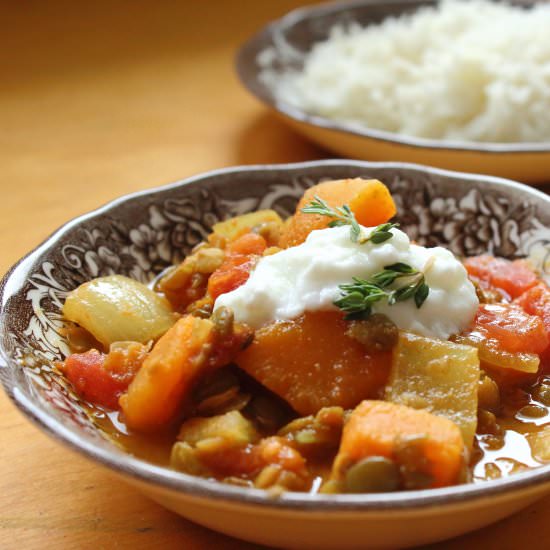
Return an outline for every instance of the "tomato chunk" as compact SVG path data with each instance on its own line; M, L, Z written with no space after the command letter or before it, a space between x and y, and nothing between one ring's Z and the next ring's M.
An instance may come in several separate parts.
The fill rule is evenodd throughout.
M111 409L117 409L119 396L125 391L143 362L146 354L146 347L137 343L121 346L114 345L109 354L105 354L93 349L85 353L73 354L68 357L62 367L67 377L79 395L93 403Z
M226 256L221 266L215 271L211 275L208 282L208 293L214 300L220 295L236 289L247 281L254 266L257 260L267 247L266 241L262 236L252 233L246 233L230 243L226 251Z
M549 339L546 329L541 318L527 313L516 304L481 304L476 315L474 331L482 334L488 339L496 340L500 348L511 353L529 353L540 354L548 347Z
M516 260L512 261L501 258L496 258L489 255L483 255L469 258L463 262L470 276L479 281L482 287L495 287L501 290L509 297L513 299L519 296L530 288L537 284L538 280L537 276L526 260Z
M542 282L528 290L516 299L515 303L522 307L524 311L532 315L538 316L542 321L546 330L549 340L550 338L550 289L546 283Z

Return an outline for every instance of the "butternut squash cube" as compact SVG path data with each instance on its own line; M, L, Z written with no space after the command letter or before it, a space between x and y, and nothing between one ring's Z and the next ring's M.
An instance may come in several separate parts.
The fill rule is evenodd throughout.
M340 312L330 311L308 312L294 320L274 323L256 330L253 343L237 356L235 363L263 385L283 399L301 415L316 414L322 407L339 406L351 409L364 399L377 397L386 384L391 362L391 353L370 350L346 334L348 323Z
M393 461L401 469L401 476L406 479L406 470L411 467L419 473L426 474L427 487L443 487L457 483L463 463L463 455L464 443L459 429L454 423L443 417L434 415L424 410L418 410L402 405L381 401L363 401L352 413L344 428L340 449L333 465L331 479L342 484L348 470L363 459L370 457L380 457ZM412 444L415 444L413 464L410 464Z

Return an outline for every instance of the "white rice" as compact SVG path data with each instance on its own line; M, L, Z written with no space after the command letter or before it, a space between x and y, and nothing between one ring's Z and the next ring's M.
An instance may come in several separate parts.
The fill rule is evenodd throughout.
M265 66L260 77L274 90L277 100L325 117L406 135L435 139L486 142L550 142L550 4L540 4L528 10L482 0L446 0L434 8L423 8L411 15L385 20L381 25L368 26L332 27L329 39L315 45L306 57L302 71L286 71L282 74L269 66L275 52L265 52L258 59Z

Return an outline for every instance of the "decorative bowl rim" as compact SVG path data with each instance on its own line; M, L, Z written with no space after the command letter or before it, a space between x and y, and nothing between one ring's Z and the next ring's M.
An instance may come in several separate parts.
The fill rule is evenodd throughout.
M92 459L122 475L196 498L212 498L236 504L315 512L358 512L413 511L428 507L457 504L526 489L533 489L534 485L550 483L550 464L509 477L478 484L467 484L445 488L399 493L325 495L287 492L275 497L268 492L255 489L238 487L192 476L151 464L127 454L99 446L69 429L47 411L23 394L14 382L3 379L2 383L5 391L21 412L47 433L85 456ZM9 269L0 282L0 334L4 327L6 292L11 279L33 265L33 261L56 244L68 231L82 223L115 209L126 202L180 188L209 179L253 172L281 171L291 173L321 167L406 170L479 183L485 182L528 193L536 200L550 206L550 197L540 191L520 183L497 177L463 173L402 162L374 162L332 159L296 163L236 166L206 172L152 189L139 191L119 197L94 210L74 218L63 225ZM0 344L0 368L20 369Z
M443 140L405 135L365 126L359 127L351 123L333 120L323 116L311 113L277 99L266 86L261 83L258 78L259 69L255 64L251 67L247 60L248 55L261 53L259 47L265 40L300 21L313 17L361 7L367 8L374 5L399 3L403 0L350 0L343 2L330 1L311 6L300 7L267 24L247 40L239 49L235 57L235 69L238 77L242 84L249 92L263 103L283 115L298 122L318 127L322 129L419 149L432 149L459 152L472 152L484 154L537 154L544 155L550 153L550 141L544 142L474 142L458 140ZM538 0L528 0L528 5Z

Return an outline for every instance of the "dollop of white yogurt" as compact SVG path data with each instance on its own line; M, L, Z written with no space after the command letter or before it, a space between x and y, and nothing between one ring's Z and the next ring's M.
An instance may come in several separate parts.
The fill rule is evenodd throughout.
M377 302L372 309L387 316L401 329L429 337L445 339L467 328L475 316L479 303L473 286L462 263L448 250L441 247L427 248L412 244L405 233L395 228L391 230L392 238L381 244L366 243L360 244L351 241L349 225L312 231L304 243L260 259L246 283L233 291L219 296L214 305L214 310L224 305L233 310L236 321L258 328L272 322L296 318L306 311L338 310L333 302L342 296L338 285L351 283L353 277L368 278L392 264L402 262L425 273L425 280L430 288L429 296L419 309L411 299L390 306L385 302ZM368 235L375 229L362 227L363 234Z

